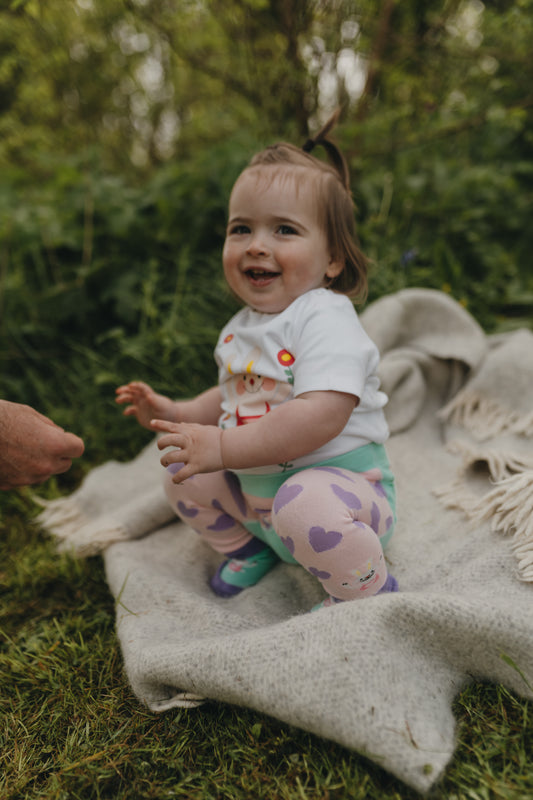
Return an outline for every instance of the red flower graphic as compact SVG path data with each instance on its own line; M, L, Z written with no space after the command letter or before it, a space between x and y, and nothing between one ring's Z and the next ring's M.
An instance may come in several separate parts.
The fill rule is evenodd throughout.
M285 349L281 349L277 355L278 361L282 366L289 367L295 362L295 358L290 352Z

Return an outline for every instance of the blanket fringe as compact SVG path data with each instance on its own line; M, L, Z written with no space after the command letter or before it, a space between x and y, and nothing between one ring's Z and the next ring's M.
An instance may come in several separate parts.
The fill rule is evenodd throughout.
M518 570L520 578L525 581L533 582L533 469L501 481L492 491L478 502L477 506L472 509L470 516L474 522L490 520L492 530L513 536L512 548L518 560Z
M36 523L46 531L58 539L58 552L69 552L78 557L84 558L99 554L111 544L131 538L130 534L122 524L111 520L104 524L99 520L91 521L84 515L76 499L72 497L60 498L49 502L35 496L34 501L43 507L43 511L36 517Z
M511 546L518 562L518 575L521 580L533 583L533 468L499 481L495 487L481 498L476 497L466 489L459 478L449 485L433 492L441 499L445 507L460 510L474 523L490 522L491 531L512 536Z
M523 473L512 476L501 481L489 492L477 502L476 507L472 509L470 516L475 521L485 521L491 519L491 529L507 534L514 531L517 540L533 541L533 469Z
M58 547L58 552L69 552L74 556L80 558L85 558L101 554L106 548L115 543L130 540L131 538L130 534L124 526L119 523L114 524L110 523L103 527L101 523L96 524L90 523L80 528L76 528L75 535L65 536L59 540Z
M533 469L533 456L523 456L507 451L503 451L488 447L480 448L461 440L454 440L448 444L447 449L450 453L460 455L462 459L462 471L464 472L478 463L485 463L491 479L496 482L502 481L515 473L521 473L527 470Z
M155 712L162 712L178 708L195 708L207 702L206 698L189 692L180 692L168 700L152 701L148 703L150 709Z
M533 435L533 412L522 416L504 407L498 403L478 393L467 389L457 394L452 401L442 408L438 413L438 418L442 421L463 427L479 440L483 440L494 437L504 432L512 433L529 437Z
M526 437L533 437L533 412L532 412L522 417L519 417L511 427L509 431L517 435L522 435Z
M77 500L73 496L48 501L33 495L34 502L43 507L43 511L36 517L36 523L59 538L66 538L75 530L88 523L88 520L82 512Z
M458 478L447 485L433 490L433 494L440 499L445 508L455 510L463 511L469 517L469 511L476 502L478 497L466 489L464 483L461 479Z

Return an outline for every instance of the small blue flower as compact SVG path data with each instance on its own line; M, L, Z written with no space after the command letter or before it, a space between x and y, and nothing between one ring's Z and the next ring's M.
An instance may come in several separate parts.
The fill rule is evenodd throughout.
M411 262L415 260L418 254L416 248L411 248L403 253L401 257L401 263L404 268Z

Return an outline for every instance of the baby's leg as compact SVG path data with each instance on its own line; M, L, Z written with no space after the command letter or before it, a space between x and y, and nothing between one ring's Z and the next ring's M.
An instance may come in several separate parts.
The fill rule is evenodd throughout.
M380 540L393 526L393 514L382 485L376 479L376 470L369 474L357 473L335 467L316 467L297 473L284 483L274 498L272 520L275 531L300 564L318 579L332 598L336 600L360 599L384 591L398 589L395 579L388 575Z
M194 475L178 485L171 480L182 464L170 466L166 471L165 490L170 504L179 517L197 532L214 550L228 556L209 583L217 595L228 597L237 594L244 588L255 584L278 562L278 558L269 547L250 533L242 523L257 519L257 515L247 502L242 492L238 478L230 471Z

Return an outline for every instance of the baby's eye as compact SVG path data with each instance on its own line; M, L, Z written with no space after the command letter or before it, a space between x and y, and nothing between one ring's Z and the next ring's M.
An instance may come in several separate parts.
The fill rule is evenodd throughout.
M242 224L235 224L228 229L229 234L237 235L241 235L246 234L250 232L249 226Z
M295 235L297 234L297 230L292 226L288 224L280 224L278 228L278 232L282 235Z

